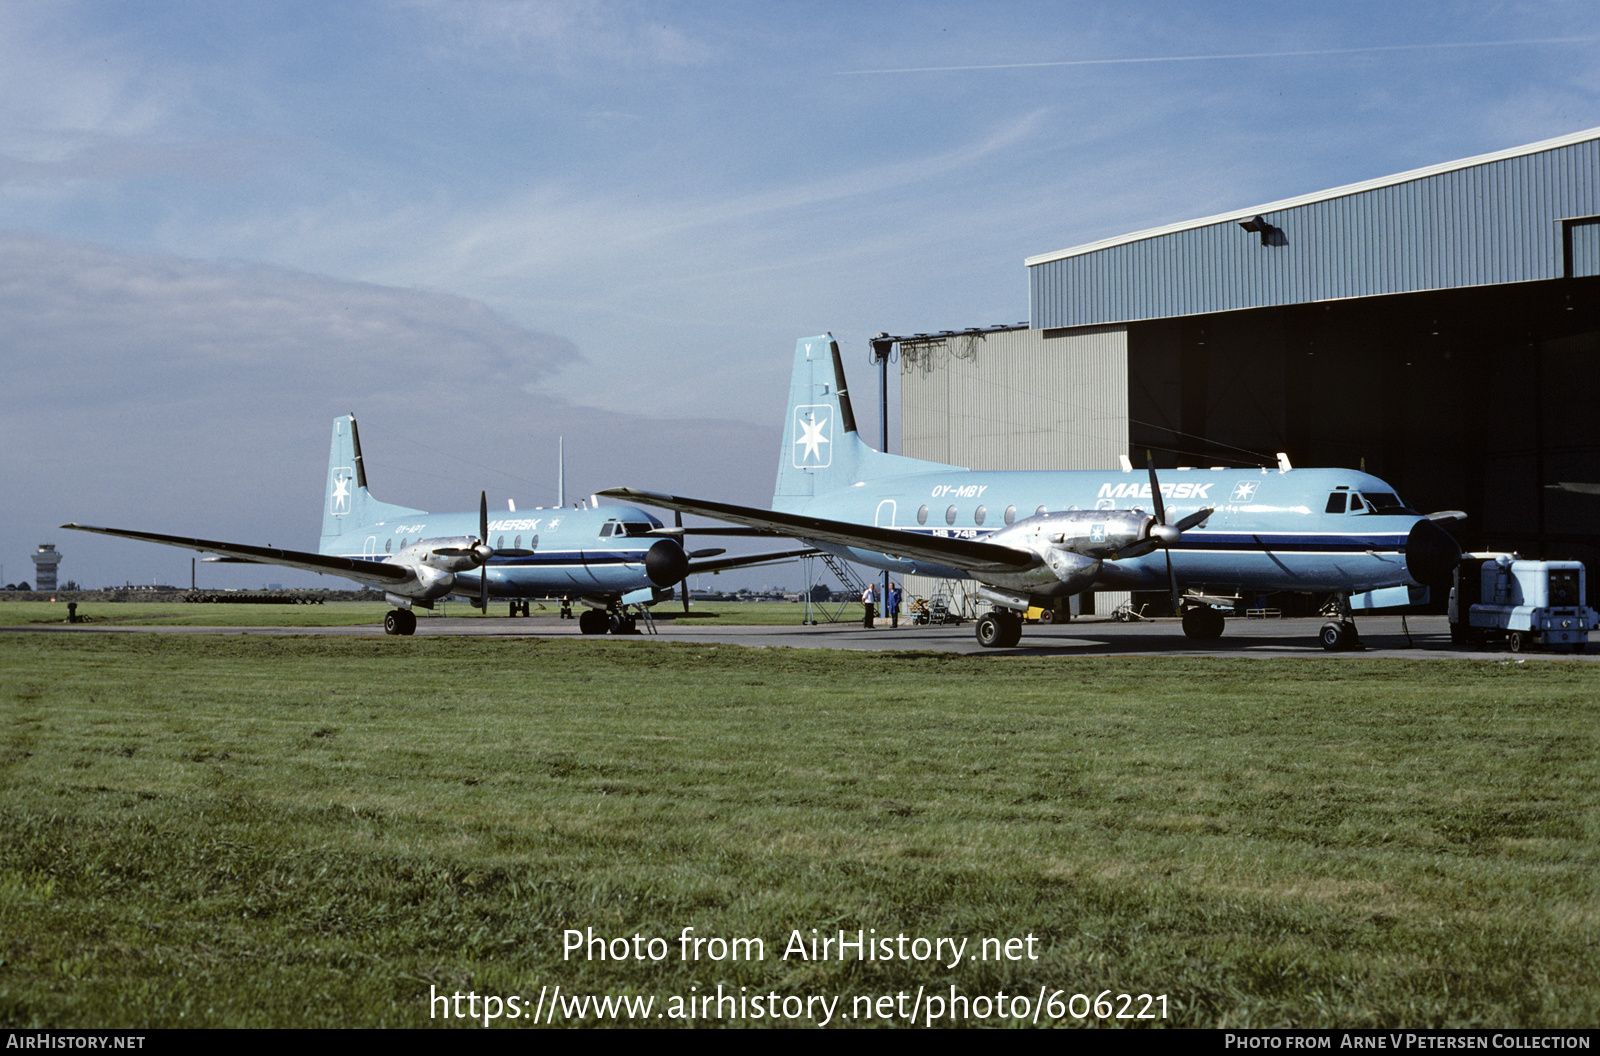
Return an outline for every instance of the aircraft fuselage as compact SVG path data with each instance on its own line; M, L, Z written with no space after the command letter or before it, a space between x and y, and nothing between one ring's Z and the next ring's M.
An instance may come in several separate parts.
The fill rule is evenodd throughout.
M496 551L487 563L489 595L496 598L619 596L651 585L646 568L648 551L664 539L643 534L663 526L658 519L634 507L610 505L592 508L545 508L489 514L487 543ZM322 554L381 561L398 561L403 551L423 540L433 543L454 537L476 537L479 530L479 513L411 514L400 520L373 523L322 541ZM453 593L476 594L479 589L479 569L456 570Z
M1391 487L1368 473L1337 469L1179 469L1161 471L1160 485L1170 520L1214 506L1204 525L1188 529L1169 550L1179 584L1193 590L1333 592L1363 591L1401 584L1422 584L1429 555L1408 557L1408 549L1426 548L1439 530L1418 513L1399 507ZM868 486L838 488L805 502L786 505L790 513L897 529L926 536L1010 543L1027 520L1068 511L1103 511L1109 523L1119 512L1154 510L1150 481L1142 473L1109 471L942 471L873 479ZM1097 562L1088 579L1055 577L1062 589L1017 587L1045 597L1086 590L1166 590L1166 554L1159 549L1142 556ZM887 555L877 551L820 542L814 544L860 563L894 572L955 579L975 578L1008 587L1001 577ZM1380 505L1358 497L1360 508L1352 512L1350 494L1379 496ZM1093 526L1092 513L1077 517ZM1454 555L1441 547L1441 562Z

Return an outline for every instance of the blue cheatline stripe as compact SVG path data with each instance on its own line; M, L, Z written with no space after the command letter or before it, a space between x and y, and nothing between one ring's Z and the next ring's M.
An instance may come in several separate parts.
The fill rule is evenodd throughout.
M578 567L600 565L641 564L645 561L645 551L573 551L557 551L552 555L538 554L521 557L495 557L490 560L490 568L541 568L559 566L569 566ZM395 554L380 554L368 557L358 552L341 555L328 555L385 562L394 560Z
M1409 536L1405 533L1378 535L1356 535L1345 533L1285 532L1233 533L1210 533L1190 530L1172 547L1176 551L1235 551L1364 552L1371 550L1388 552L1403 549ZM900 529L910 535L930 537L984 539L1003 529L930 529L921 527ZM871 549L858 544L856 549Z

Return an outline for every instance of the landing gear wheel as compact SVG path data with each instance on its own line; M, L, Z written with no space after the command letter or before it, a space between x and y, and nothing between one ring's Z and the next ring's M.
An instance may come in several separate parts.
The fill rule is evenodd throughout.
M617 612L608 615L607 620L610 633L617 635L637 634L636 622L633 617Z
M579 632L586 635L603 634L607 631L608 622L606 614L596 609L586 609L578 615Z
M1022 626L1021 618L1012 614L992 611L979 618L975 626L977 640L983 647L1006 647L1015 646L1020 641Z
M416 627L416 615L409 610L401 609L395 609L388 612L384 619L384 630L387 635L404 635L408 636L414 634Z
M1331 622L1323 625L1319 633L1319 640L1325 650L1334 652L1341 651L1349 651L1359 648L1360 641L1354 624L1346 622Z
M1182 611L1182 626L1187 637L1197 640L1214 640L1221 636L1225 627L1224 617L1221 611L1208 605L1192 605Z

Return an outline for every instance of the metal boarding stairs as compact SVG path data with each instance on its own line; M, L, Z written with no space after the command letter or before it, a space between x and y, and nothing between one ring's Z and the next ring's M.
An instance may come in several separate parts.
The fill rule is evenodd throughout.
M816 581L813 575L813 557L803 559L806 572L806 624L825 622L833 623L840 622L847 607L852 603L852 599L831 603L819 603L811 600L811 590L815 585ZM815 557L820 558L828 570L839 580L843 587L857 599L865 589L867 583L857 575L850 563L830 553L818 552Z

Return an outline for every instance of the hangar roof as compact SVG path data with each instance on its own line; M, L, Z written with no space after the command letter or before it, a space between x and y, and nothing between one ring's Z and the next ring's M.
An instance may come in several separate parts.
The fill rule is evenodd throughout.
M1598 128L1519 147L1117 237L1028 259L1032 324L1036 328L1093 325L1258 307L1600 273L1600 132Z

